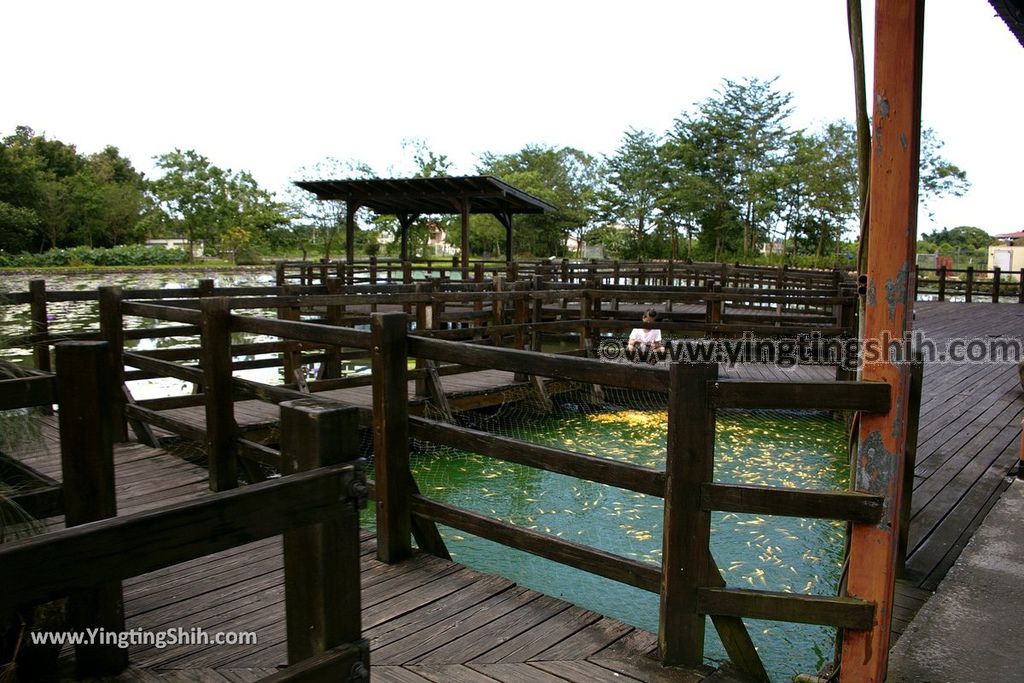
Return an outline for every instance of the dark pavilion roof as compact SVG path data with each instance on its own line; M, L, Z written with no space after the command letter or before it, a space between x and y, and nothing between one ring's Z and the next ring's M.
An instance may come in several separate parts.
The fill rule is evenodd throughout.
M1006 24L1010 30L1017 38L1023 47L1024 45L1024 0L990 0L990 3Z
M557 210L554 206L493 176L450 177L297 181L295 185L313 193L321 200L341 200L369 208L379 214L443 214L460 213L461 200L468 199L470 212L498 214L541 213Z

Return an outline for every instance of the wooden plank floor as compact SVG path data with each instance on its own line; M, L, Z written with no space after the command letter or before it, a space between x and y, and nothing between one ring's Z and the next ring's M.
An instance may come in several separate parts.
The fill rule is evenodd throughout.
M419 555L394 566L376 561L374 536L364 532L362 543L362 595L363 631L371 646L372 677L386 681L503 681L562 680L701 681L710 671L663 669L650 654L657 648L654 636L557 599L429 555ZM270 672L286 663L283 574L279 538L273 538L125 581L125 604L128 627L157 631L173 628L201 628L210 633L229 630L256 633L258 643L244 646L212 645L132 648L129 655L135 667L160 675L211 670Z
M654 657L656 636L563 601L423 553L390 567L377 561L374 534L364 531L361 537L363 635L370 643L373 679L409 683L428 681L494 682L499 681L649 681L689 683L706 679L712 669L662 668ZM280 537L273 537L124 581L126 628L153 632L200 629L211 635L226 631L255 633L256 643L249 645L132 646L129 651L131 668L113 681L256 681L286 665L283 566ZM123 515L209 495L206 470L165 452L137 444L118 444L114 451L119 514ZM16 456L57 481L61 478L56 419L40 418L40 438ZM62 526L61 520L50 520L56 529Z
M1009 482L1006 476L1019 457L1020 423L1024 413L1024 398L1015 364L947 364L936 362L925 366L906 576L898 585L893 631L898 636L944 577ZM1008 304L916 302L914 327L940 345L954 339L976 339L1019 338L1024 336L1024 306Z

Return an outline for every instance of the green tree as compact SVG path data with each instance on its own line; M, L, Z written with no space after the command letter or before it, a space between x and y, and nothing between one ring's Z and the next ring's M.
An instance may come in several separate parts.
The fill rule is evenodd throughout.
M482 174L493 175L557 207L557 211L546 214L530 214L516 217L513 234L515 242L514 250L542 256L565 256L568 238L574 234L584 234L593 227L596 214L596 194L599 177L599 164L595 158L576 148L528 145L516 153L501 155L489 152L481 154L477 171ZM487 216L474 216L471 231L471 248L475 242L478 251L483 251L479 236L488 235L486 244L496 247L503 240L504 231L494 218Z
M926 128L922 130L919 188L919 197L921 206L931 217L930 203L936 199L948 196L961 197L969 190L970 184L966 172L958 166L943 157L940 153L945 144L933 129Z
M776 78L767 81L749 77L741 81L725 80L714 96L697 105L698 121L685 116L677 123L677 127L693 127L695 134L711 137L703 144L715 158L713 162L717 174L731 196L732 213L738 217L742 230L741 253L745 258L767 235L775 209L772 193L766 191L766 176L775 172L786 156L789 132L786 122L791 112L792 94L775 89Z
M634 255L640 257L649 256L648 233L656 224L659 213L659 202L663 194L663 175L659 155L659 144L657 136L650 132L631 129L624 136L622 143L614 155L604 160L605 181L598 194L601 218L608 222L626 227L631 231Z
M310 246L318 246L324 258L330 258L339 238L344 236L347 208L344 202L331 200L320 201L314 194L290 184L285 193L290 221L288 228L291 234L297 237L297 242L304 254ZM310 166L301 168L298 172L299 180L310 180L372 178L376 175L369 165L358 160L340 160L333 157L328 157ZM373 219L364 208L357 215L357 234L359 222L368 223Z
M156 158L157 165L164 174L150 185L162 214L164 226L188 239L190 260L194 259L194 245L197 240L207 240L214 248L229 228L238 228L250 232L257 230L267 231L287 222L283 206L275 201L271 194L260 188L251 175L244 171L236 173L215 166L205 157L192 150L182 151L177 149Z

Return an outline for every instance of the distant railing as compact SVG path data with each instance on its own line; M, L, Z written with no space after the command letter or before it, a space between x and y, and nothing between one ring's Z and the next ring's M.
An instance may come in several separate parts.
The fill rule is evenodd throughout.
M459 258L403 260L393 258L371 257L350 262L332 260L310 261L287 261L275 263L276 281L279 286L290 284L304 285L321 284L333 276L349 284L411 283L423 279L481 282L502 275L509 283L539 277L548 281L568 284L598 281L606 284L662 287L693 286L704 288L717 284L723 287L825 288L852 283L852 278L841 271L794 268L787 266L751 266L671 260L639 261L547 259L519 259L511 262L481 260L462 268Z
M62 515L64 511L63 490L61 483L0 452L0 481L7 485L9 490L5 495L6 501L17 506L32 518L37 519ZM41 408L48 413L57 401L57 378L52 373L10 365L4 369L10 374L20 375L0 381L0 411L17 410L25 408Z
M933 297L939 301L961 299L968 304L978 300L1000 303L1008 300L1024 304L1024 268L1020 269L1019 273L1007 272L997 268L990 270L975 269L971 267L964 269L953 269L942 266L935 269L915 268L914 288L915 296L919 301L922 296Z

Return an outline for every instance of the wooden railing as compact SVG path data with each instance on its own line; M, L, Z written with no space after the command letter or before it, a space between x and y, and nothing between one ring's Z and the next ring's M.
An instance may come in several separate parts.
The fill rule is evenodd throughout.
M952 269L941 266L935 270L915 268L914 273L915 296L919 299L924 296L934 297L939 301L961 299L968 303L976 301L988 301L999 303L1009 300L1024 304L1024 268L1020 269L1019 273L1005 272L997 268L990 270L975 269L971 267L964 269Z
M63 489L61 483L27 465L0 452L0 481L8 485L9 493L4 494L7 501L17 506L35 520L64 514ZM5 366L5 372L19 376L0 380L0 411L17 410L25 408L40 408L49 413L52 405L57 402L57 377L49 372L24 368L11 364Z
M711 481L715 411L721 407L774 407L877 411L889 409L889 386L851 382L795 383L719 382L716 367L676 364L669 370L533 352L544 332L577 329L582 344L602 325L619 321L593 319L610 295L629 302L649 298L706 296L722 325L721 303L745 294L726 292L607 290L580 286L487 292L455 291L439 295L420 286L421 290L392 295L378 302L410 307L410 313L372 314L370 332L311 321L262 318L232 313L233 308L317 308L332 321L330 309L375 301L374 295L335 294L237 299L213 296L166 305L118 299L116 287L101 294L101 316L113 386L119 386L124 363L145 373L179 378L202 386L202 395L138 403L106 402L113 416L98 421L115 426L127 421L166 428L205 446L212 490L223 492L238 486L239 465L255 461L286 469L288 460L268 444L247 440L233 418L236 398L255 398L276 403L309 398L300 386L271 386L233 377L235 367L231 333L244 332L277 336L283 348L316 348L340 354L347 348L370 356L373 372L369 378L331 378L309 383L308 392L342 387L355 380L373 384L373 408L357 411L360 424L374 427L375 480L369 487L378 500L378 551L383 561L396 562L410 553L412 536L423 551L449 555L435 524L441 523L660 594L662 607L659 634L665 663L701 664L704 615L710 613L733 662L751 677L764 679L764 670L739 617L745 616L837 625L852 629L888 628L872 619L877 606L845 598L797 596L729 589L719 574L707 546L708 516L713 509L827 517L859 524L873 524L884 500L849 492L811 492L725 485ZM667 465L664 472L491 435L408 414L408 380L430 380L431 371L450 370L501 368L523 379L548 377L592 386L668 392L669 428ZM665 498L664 562L661 568L511 525L421 495L408 465L409 435ZM158 318L200 332L199 368L177 363L196 354L124 353L122 329L124 315ZM780 297L794 296L808 306L848 304L851 297L747 292L750 303L776 305ZM462 305L472 320L507 323L480 329L433 329L453 305ZM204 429L161 415L159 408L187 404L205 407ZM489 335L485 343L464 343L438 338L445 333ZM577 319L548 320L546 314L566 318L573 309L560 300L576 296L581 300ZM475 305L487 296L493 301L486 316L477 316ZM410 336L407 328L412 318L426 323ZM409 358L417 359L418 370L408 370ZM694 331L708 332L706 318ZM514 348L501 348L509 337Z
M4 612L68 595L69 630L84 632L92 627L120 633L125 629L121 580L283 533L288 668L265 681L369 680L369 648L361 633L358 509L365 505L365 473L357 451L358 416L355 409L326 404L308 397L281 405L281 448L277 461L285 477L199 499L117 518L110 413L113 390L109 351L105 342L69 342L57 346L58 396L68 529L0 546L0 610ZM116 675L128 665L127 651L112 644L76 645L76 666L79 676ZM219 533L208 533L214 523Z
M728 589L709 552L710 511L717 510L828 518L872 525L880 519L884 502L880 497L853 492L796 490L720 484L712 481L715 411L722 407L819 409L885 411L890 405L889 385L852 382L791 383L787 382L724 382L717 379L717 366L673 364L670 371L643 367L624 367L583 358L560 358L523 351L482 347L408 336L402 315L382 315L373 321L375 395L375 455L378 534L383 561L397 561L411 552L409 531L413 520L439 523L661 595L659 638L664 663L698 666L703 662L704 616L710 614L732 661L749 677L765 680L764 671L740 618L747 617L830 625L861 630L884 627L874 622L874 605L849 598ZM588 384L651 391L669 385L669 433L665 472L519 441L402 414L406 404L406 356L571 380ZM408 466L408 436L665 498L663 564L660 568L527 529L429 498L418 492Z
M670 286L692 286L705 288L716 284L725 287L764 288L824 288L853 283L851 277L842 271L781 267L750 266L670 260L643 261L545 259L520 259L511 262L481 260L462 268L459 258L403 260L395 258L370 257L350 263L342 261L291 261L276 263L276 281L279 286L291 284L306 285L323 284L332 276L350 284L412 283L424 279L443 281L479 282L501 276L512 282L540 277L544 280L566 284L579 284L596 280L605 284L661 287Z

